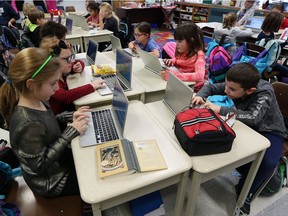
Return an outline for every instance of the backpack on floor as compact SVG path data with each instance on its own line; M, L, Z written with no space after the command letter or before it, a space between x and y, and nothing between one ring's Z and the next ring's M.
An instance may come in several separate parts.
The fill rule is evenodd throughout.
M226 75L227 72L230 67L232 60L231 56L230 55L227 51L226 49L231 46L233 46L234 45L230 43L228 44L224 44L225 39L227 35L222 35L221 39L219 43L219 45L215 40L215 39L209 43L207 53L206 51L207 60L209 65L208 74L210 82L211 83L217 83L224 82Z
M280 44L278 40L267 40L264 38L257 42L255 43L258 45L264 47L268 50L268 56L269 54L267 65L268 63L268 67L266 68L267 72L273 71L272 70L275 65L276 64L281 52L281 48Z

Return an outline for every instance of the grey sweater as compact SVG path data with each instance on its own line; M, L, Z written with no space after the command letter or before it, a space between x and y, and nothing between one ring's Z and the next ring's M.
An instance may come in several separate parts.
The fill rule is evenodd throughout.
M71 126L68 126L63 133L61 133L58 122L68 122L72 120L72 113L67 113L59 114L56 118L51 110L43 111L36 110L25 107L16 106L10 120L9 130L10 132L10 142L13 150L16 154L20 162L24 179L32 191L44 196L50 197L57 196L60 194L66 182L68 174L73 164L73 159L71 150L68 146L73 138L79 134L77 130Z
M257 86L257 90L253 93L244 99L241 98L233 100L235 107L231 108L225 107L221 107L219 114L224 116L230 112L236 112L237 116L237 119L259 132L268 132L280 136L285 137L287 136L286 129L284 123L283 117L279 108L274 92L272 85L268 82L261 79ZM211 95L225 95L225 83L218 83L220 84L206 85L195 95L205 98Z

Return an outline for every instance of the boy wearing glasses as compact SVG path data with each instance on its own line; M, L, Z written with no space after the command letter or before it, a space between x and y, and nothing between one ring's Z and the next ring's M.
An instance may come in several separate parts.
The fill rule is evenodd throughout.
M141 22L135 26L134 33L135 40L130 42L128 45L128 46L132 51L132 52L136 53L136 48L139 47L143 50L152 54L159 58L161 57L161 51L159 46L156 42L152 37L150 37L151 32L151 28L149 23L145 22Z

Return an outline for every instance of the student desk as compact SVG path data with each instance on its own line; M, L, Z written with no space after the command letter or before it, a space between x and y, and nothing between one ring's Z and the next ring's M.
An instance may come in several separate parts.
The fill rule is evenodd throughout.
M266 149L270 146L269 140L239 121L236 121L233 128L236 134L236 137L233 143L232 149L230 152L218 154L203 156L191 157L192 165L191 176L191 185L190 189L187 189L188 195L188 201L185 214L191 216L194 211L198 192L202 183L219 175L249 162L253 162L243 188L240 195L233 215L239 215L240 211L239 208L242 207L246 198L257 171L261 162ZM175 116L173 114L162 101L153 102L153 103L144 104L158 121L160 126L162 126L176 141L177 139L172 128Z
M113 94L102 96L99 94L97 90L92 93L84 96L78 99L73 102L77 109L81 106L88 105L92 107L111 104L111 99L112 101ZM74 74L67 77L67 82L69 90L70 89L78 87L91 82L92 77L92 73L91 66L86 66L83 72ZM132 77L132 90L130 91L125 92L125 93L129 100L143 100L144 94L144 90L138 82ZM96 60L96 64L105 64L110 66L115 69L116 65L115 60L110 59L106 57L104 53L97 52ZM85 57L85 53L81 53L76 55L76 59L83 58Z
M167 165L168 169L143 173L136 173L129 175L124 175L108 177L103 179L99 178L97 171L96 160L96 150L95 146L83 148L79 147L79 137L74 138L71 145L72 146L73 156L75 164L81 198L86 202L92 204L93 212L94 216L100 216L102 210L112 207L149 193L166 187L175 184L179 184L178 189L175 207L175 215L181 215L180 213L184 200L189 171L192 166L191 159L180 147L176 142L166 131L162 129L152 117L142 102L138 101L132 101L129 105L125 128L124 137L133 141L155 139Z

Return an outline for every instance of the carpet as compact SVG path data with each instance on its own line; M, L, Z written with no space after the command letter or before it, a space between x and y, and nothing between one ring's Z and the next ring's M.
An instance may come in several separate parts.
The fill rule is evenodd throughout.
M154 38L154 39L157 43L161 49L161 51L163 47L167 42L171 41L175 41L174 38L173 34L173 30L166 30L152 29L151 34L152 38Z

